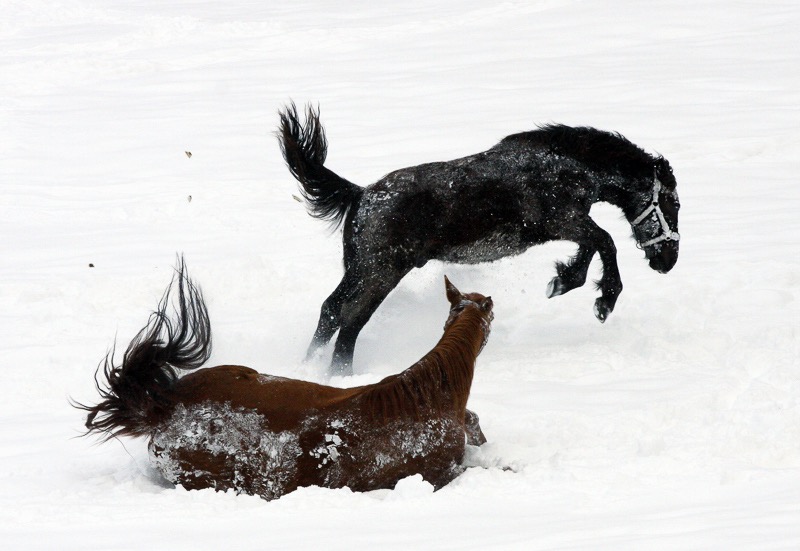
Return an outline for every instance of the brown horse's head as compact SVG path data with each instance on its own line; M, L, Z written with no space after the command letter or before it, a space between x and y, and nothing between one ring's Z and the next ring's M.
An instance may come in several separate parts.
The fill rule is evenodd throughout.
M449 315L444 327L445 331L460 317L462 313L469 310L473 310L478 313L485 326L484 339L484 345L489 333L489 325L494 318L493 309L493 302L491 297L487 297L479 293L472 293L462 294L451 282L445 275L446 296L451 305Z

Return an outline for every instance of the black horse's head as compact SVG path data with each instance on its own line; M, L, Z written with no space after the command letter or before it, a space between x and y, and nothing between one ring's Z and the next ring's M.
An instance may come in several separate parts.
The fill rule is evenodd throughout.
M676 187L676 181L668 161L660 156L655 163L651 189L636 195L636 209L630 221L638 247L643 250L651 268L661 273L668 273L677 262L679 249L678 216L680 205Z

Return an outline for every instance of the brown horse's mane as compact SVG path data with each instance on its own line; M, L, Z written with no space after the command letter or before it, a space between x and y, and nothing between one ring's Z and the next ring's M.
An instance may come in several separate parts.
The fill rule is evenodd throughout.
M465 308L454 322L449 326L435 347L416 363L402 372L388 377L372 386L364 395L364 406L372 417L385 420L400 416L419 417L422 412L443 413L449 411L465 411L473 377L475 360L483 345L489 325L477 306Z

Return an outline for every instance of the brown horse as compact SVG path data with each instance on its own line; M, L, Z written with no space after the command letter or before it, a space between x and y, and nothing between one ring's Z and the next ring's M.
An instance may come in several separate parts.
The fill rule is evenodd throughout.
M275 499L302 486L349 487L356 492L392 487L402 478L418 473L438 489L461 473L465 442L479 444L484 441L476 416L466 409L476 359L489 336L493 304L491 298L476 293L462 294L445 278L450 310L442 338L432 350L408 369L372 385L343 389L297 380L261 374L246 366L226 365L197 370L209 357L211 347L210 324L201 292L189 279L182 259L177 270L176 320L167 317L172 282L150 320L129 345L120 366L113 365L113 349L103 363L104 382L96 384L103 400L96 406L74 405L88 412L86 423L88 433L103 432L107 439L120 435L149 437L150 458L167 480L190 489L213 488ZM176 370L196 370L180 378Z

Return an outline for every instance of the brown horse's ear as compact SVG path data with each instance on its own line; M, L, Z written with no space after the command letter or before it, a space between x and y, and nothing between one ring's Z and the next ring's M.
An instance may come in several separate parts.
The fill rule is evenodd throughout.
M480 309L485 312L489 312L492 310L493 306L493 302L491 297L487 297L481 301L480 305Z
M445 279L446 294L447 298L451 305L455 305L461 301L463 296L459 290L450 282L445 274L444 280Z

